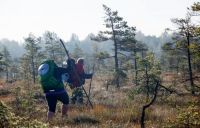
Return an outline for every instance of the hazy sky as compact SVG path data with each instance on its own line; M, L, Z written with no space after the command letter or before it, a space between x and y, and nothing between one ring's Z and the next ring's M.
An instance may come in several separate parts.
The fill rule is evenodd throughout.
M64 40L68 40L73 32L78 35L80 39L84 39L89 33L96 33L104 28L103 23L103 19L104 13L103 9L102 4L109 6L113 10L118 10L120 16L126 20L130 26L136 26L137 30L141 31L146 35L154 35L159 36L163 32L166 27L172 27L171 18L178 18L176 17L184 18L186 13L187 7L189 7L195 2L200 1L200 0L0 0L0 39L5 38L22 42L24 37L27 37L30 32L31 32L37 36L39 36L47 30L57 33L59 37L63 38Z

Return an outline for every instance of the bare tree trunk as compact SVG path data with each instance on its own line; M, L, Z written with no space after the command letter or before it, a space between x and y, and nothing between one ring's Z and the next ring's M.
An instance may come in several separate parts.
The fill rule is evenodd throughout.
M118 56L117 52L118 54L117 41L115 35L115 33L112 20L111 19L112 29L113 34L114 46L114 51L115 65L115 72L117 73L116 76L117 74L116 79L116 85L118 89L119 87L119 67Z
M146 80L147 94L146 100L148 103L149 97L149 81L148 68L146 64L145 66L145 74Z
M149 104L143 106L142 111L141 119L140 122L141 128L145 128L145 121L144 123L145 117L145 110L153 104L156 99L157 95L158 88L159 84L159 82L157 81L155 89L154 97L153 98Z
M36 74L35 76L35 69L34 58L32 54L31 60L32 72L32 77L34 85L36 80L35 79Z
M135 85L138 86L138 75L137 64L136 51L135 49L134 52L134 56L135 70Z
M189 75L190 79L191 91L192 95L195 95L194 84L193 80L193 76L191 62L191 54L189 46L190 46L190 40L189 31L187 34L187 57L188 61Z
M115 72L117 73L116 76L117 74L116 79L116 85L118 89L119 87L119 66L118 62L117 49L117 44L115 42Z
M6 82L8 82L8 66L6 66Z

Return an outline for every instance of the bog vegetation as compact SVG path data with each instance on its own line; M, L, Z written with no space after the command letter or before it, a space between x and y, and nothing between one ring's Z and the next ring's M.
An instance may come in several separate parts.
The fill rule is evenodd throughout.
M140 128L148 127L165 128L200 128L200 31L200 21L193 23L193 18L200 17L200 3L194 3L188 10L187 18L176 18L172 19L172 23L177 26L177 30L166 29L166 33L169 31L168 37L161 47L161 51L155 53L152 48L148 46L147 42L138 41L136 38L136 26L129 26L127 22L119 16L117 11L113 11L104 4L103 7L105 14L104 20L106 29L101 31L96 35L91 34L88 40L92 46L89 53L83 50L75 35L73 35L72 43L75 42L73 49L69 42L65 43L70 52L70 56L76 59L80 57L84 57L86 61L85 68L86 72L94 72L94 77L90 88L90 80L87 80L84 86L85 90L90 93L90 99L94 106L92 109L85 97L83 105L75 104L70 106L69 114L68 118L61 118L61 104L59 103L57 107L56 116L51 123L46 121L47 104L39 83L38 78L37 70L41 62L46 59L52 59L60 66L62 66L62 62L67 59L63 48L56 33L48 31L38 38L32 34L24 39L24 45L25 53L19 58L13 58L5 45L1 50L0 57L0 71L1 75L0 82L0 127L6 127L10 128L17 127L75 127L102 127L108 128L112 127L127 128L131 127ZM111 50L107 50L99 46L97 42L106 44ZM66 87L67 92L71 95L72 91L67 84Z

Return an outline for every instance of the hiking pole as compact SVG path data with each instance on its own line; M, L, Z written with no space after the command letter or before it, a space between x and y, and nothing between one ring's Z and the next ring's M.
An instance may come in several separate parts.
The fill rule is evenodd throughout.
M60 41L66 53L68 58L70 58L69 53L64 44L61 38Z
M89 88L89 90L88 95L90 99L90 94L91 88L93 77L92 77L90 81ZM95 62L92 69L92 74L94 74L95 64ZM88 100L87 103L88 105Z
M63 46L66 53L68 57L69 58L70 58L69 53L64 44L61 38L60 41L62 45ZM85 93L88 100L92 108L93 108L93 106L88 96L86 91L85 90L83 86L82 87L82 88L84 92ZM75 68L76 67L72 66L73 69L72 69L78 79L79 85L80 83L80 79L76 71L75 72Z
M87 94L87 93L83 86L82 87L83 91L84 89L84 93L85 93L88 100L90 104L90 105L92 108L93 110L93 106L88 95Z

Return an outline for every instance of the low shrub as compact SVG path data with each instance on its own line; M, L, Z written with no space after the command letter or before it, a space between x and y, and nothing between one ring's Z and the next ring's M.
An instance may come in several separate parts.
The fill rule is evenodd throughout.
M35 127L40 128L47 128L47 125L43 123L36 120L31 120L25 117L14 116L16 115L14 114L10 111L10 110L4 103L0 101L0 127L2 128L6 127L7 128L17 128L22 127L37 128Z

